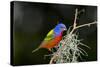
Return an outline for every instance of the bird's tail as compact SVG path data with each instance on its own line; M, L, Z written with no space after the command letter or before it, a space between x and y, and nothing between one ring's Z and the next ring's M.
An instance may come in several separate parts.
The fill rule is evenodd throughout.
M33 53L40 49L40 47L37 48L31 52Z

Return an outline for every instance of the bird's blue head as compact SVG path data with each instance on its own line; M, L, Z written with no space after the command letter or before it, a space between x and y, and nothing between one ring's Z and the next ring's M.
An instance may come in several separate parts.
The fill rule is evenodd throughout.
M54 31L56 35L61 35L59 34L63 33L63 31L67 30L66 26L62 23L59 23L59 25L58 23L54 29Z

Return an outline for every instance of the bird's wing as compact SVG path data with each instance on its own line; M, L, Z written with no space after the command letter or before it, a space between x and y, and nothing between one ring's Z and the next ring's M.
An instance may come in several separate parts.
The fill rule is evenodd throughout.
M44 41L48 41L54 39L54 34L55 36L54 31L54 29L52 29L46 36L44 40Z

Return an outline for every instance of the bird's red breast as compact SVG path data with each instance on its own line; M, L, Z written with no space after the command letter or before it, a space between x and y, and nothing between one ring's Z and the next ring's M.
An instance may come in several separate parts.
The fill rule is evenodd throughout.
M41 48L45 48L49 49L54 47L55 46L60 42L62 38L62 34L58 36L57 36L53 39L49 41L45 42L47 41L43 42L42 41Z

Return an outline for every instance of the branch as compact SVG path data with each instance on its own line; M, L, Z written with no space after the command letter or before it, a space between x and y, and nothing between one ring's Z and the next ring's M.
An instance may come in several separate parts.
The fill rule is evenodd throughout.
M57 54L57 52L51 59L49 64L52 64L53 60L56 58Z
M78 24L76 22L78 14L82 11L79 11L78 13L78 9L76 9L74 22L72 31L70 33L71 35L74 31L74 30L78 29L78 28L86 26L90 26L92 24L96 24L98 22L95 21L91 23L83 24L84 25L75 26Z
M71 34L77 29L85 26L89 26L93 24L96 24L97 22L98 21L94 21L94 22L81 25L74 27L70 33Z
M69 33L72 34L74 30L75 29L77 24L76 23L78 13L78 9L76 9L75 12L75 17L73 27L72 31Z
M98 21L94 21L94 22L81 25L78 26L74 29L77 29L81 27L88 26L90 26L92 24L96 24L97 22Z

